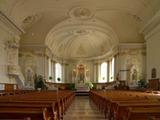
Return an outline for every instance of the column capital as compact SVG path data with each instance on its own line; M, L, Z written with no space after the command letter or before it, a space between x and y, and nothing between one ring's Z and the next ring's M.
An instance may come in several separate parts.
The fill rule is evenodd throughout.
M10 48L16 49L19 48L19 43L20 37L19 36L15 36L12 40L8 40L6 44L7 47Z

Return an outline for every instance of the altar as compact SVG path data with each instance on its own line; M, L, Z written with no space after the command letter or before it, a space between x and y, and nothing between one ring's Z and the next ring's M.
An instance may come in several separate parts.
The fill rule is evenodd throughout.
M90 90L88 86L85 84L75 84L76 90L79 91L89 91Z
M88 95L89 93L89 89L90 91L89 87L86 83L88 82L88 73L89 71L85 65L81 64L79 64L79 66L78 64L74 70L73 68L73 77L72 75L73 79L74 83L75 81L76 95Z
M75 84L76 90L76 95L89 95L89 91L90 91L89 87L85 84Z

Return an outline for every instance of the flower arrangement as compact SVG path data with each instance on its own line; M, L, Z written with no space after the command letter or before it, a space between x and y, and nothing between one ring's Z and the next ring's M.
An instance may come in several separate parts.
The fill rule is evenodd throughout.
M84 83L88 86L88 88L92 89L93 87L93 83L91 82L86 82L88 83Z
M141 88L145 88L147 85L147 83L145 79L140 79L138 82L138 87Z

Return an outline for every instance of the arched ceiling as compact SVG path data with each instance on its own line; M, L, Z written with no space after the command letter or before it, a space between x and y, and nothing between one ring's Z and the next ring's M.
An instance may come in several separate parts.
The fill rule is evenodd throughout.
M88 10L85 11L88 13L83 12L83 16L81 16L76 11L76 15L67 20L60 23L53 27L53 28L48 34L46 38L45 44L53 51L54 55L68 59L71 58L77 59L75 58L91 58L101 56L105 54L110 50L111 50L118 45L119 41L117 36L115 32L113 31L111 27L99 20L95 19L91 19L89 18L93 15L87 12Z
M92 58L102 56L104 55L118 45L118 43L140 43L144 42L144 38L139 32L143 26L156 12L159 8L160 0L0 0L0 10L10 18L16 25L25 30L25 34L21 37L21 45L26 44L44 44L48 46L52 51L54 55L58 57L69 58Z

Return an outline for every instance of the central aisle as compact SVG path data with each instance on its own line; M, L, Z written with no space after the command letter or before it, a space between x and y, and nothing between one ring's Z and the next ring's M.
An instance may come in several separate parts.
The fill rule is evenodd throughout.
M104 117L104 115L100 113L95 105L92 101L90 101L88 96L76 96L75 100L74 101L67 111L64 117L64 120L105 120Z

